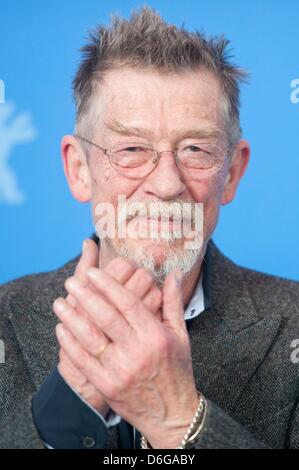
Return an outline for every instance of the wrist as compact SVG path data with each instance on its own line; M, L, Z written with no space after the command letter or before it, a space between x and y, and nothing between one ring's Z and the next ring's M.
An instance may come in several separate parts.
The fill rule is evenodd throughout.
M174 429L165 432L161 435L156 434L152 437L148 441L145 436L141 436L141 448L146 449L156 448L173 449L179 449L190 448L199 439L201 431L203 427L206 413L207 404L205 399L202 395L198 393L197 404L196 410L189 420L187 426L180 427L179 429Z

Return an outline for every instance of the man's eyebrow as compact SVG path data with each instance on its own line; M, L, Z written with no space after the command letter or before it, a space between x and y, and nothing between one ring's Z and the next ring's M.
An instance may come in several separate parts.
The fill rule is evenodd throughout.
M171 132L170 136L175 138L176 141L180 141L184 139L191 138L198 138L219 137L224 134L224 131L216 126L209 125L196 128L177 129ZM108 122L105 122L106 129L115 134L126 136L133 136L144 137L148 136L150 132L149 129L143 128L141 127L127 126L117 121L112 121Z
M215 126L202 126L202 127L186 129L180 129L176 131L174 131L174 136L175 136L177 141L178 141L189 138L204 138L215 137L215 138L219 137L224 134L223 130Z
M139 128L131 126L127 126L117 121L113 120L114 121L105 122L104 124L106 129L107 129L113 133L120 135L127 136L133 135L142 137L148 133L148 130L147 130L143 128Z

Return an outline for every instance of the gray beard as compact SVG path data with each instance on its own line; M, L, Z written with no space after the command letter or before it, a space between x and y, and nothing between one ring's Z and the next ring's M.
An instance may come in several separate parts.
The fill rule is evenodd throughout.
M177 248L174 242L164 240L163 243L168 246L167 252L168 252L162 264L156 264L154 257L149 248L141 247L137 248L129 247L125 240L119 247L115 247L107 237L105 241L114 251L117 256L123 257L135 261L139 267L148 269L152 272L155 283L160 288L168 275L169 274L176 269L180 269L185 276L190 272L203 253L202 246L196 249L184 249L183 247Z

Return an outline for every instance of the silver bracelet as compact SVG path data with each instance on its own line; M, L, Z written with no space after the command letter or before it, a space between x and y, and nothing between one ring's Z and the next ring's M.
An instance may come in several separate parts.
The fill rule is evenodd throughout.
M191 447L196 441L203 427L205 419L206 411L207 406L206 401L202 394L198 393L199 399L198 407L191 423L180 445L177 449L186 449ZM141 435L140 443L141 449L152 449L152 448L145 437Z

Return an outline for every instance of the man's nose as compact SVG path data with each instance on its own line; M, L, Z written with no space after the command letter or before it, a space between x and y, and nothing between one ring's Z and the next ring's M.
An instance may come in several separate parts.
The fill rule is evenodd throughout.
M180 169L177 165L174 152L167 150L160 152L160 158L157 166L148 176L145 180L143 187L144 191L148 194L155 195L161 199L168 200L178 197L186 190L186 186L182 178L182 174Z

